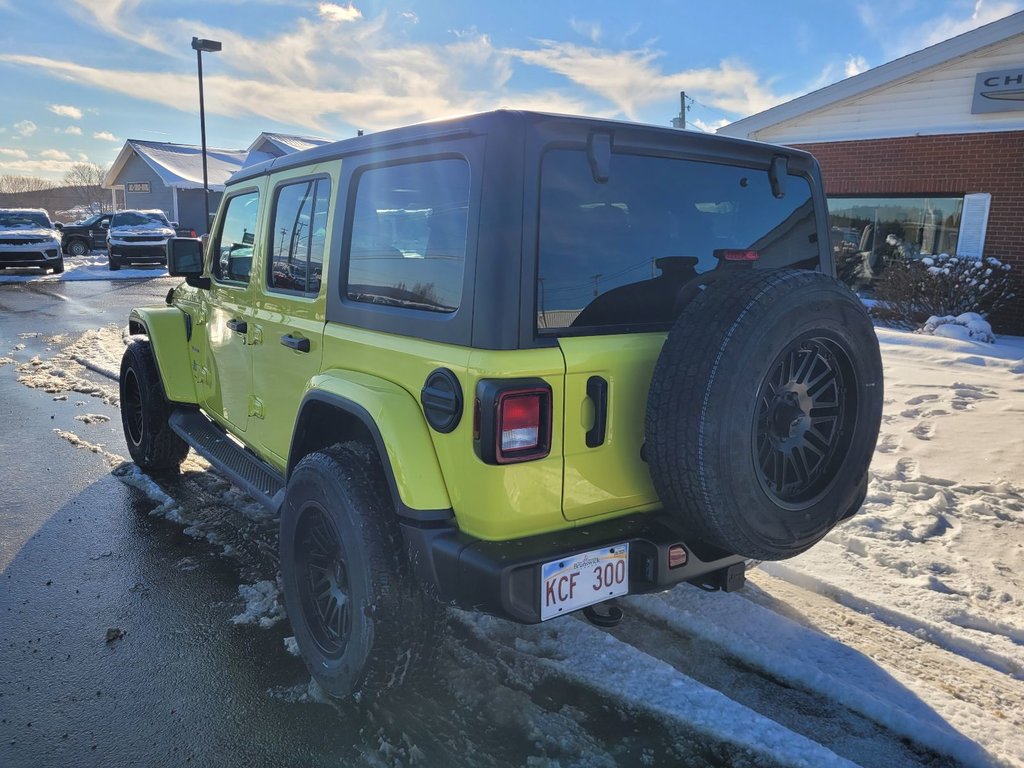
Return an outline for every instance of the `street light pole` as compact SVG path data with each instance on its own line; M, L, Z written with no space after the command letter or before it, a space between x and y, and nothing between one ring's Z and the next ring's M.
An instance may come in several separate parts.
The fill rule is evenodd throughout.
M205 212L204 231L209 231L210 214L206 140L205 123L205 112L203 82L202 57L202 52L218 52L222 50L222 42L193 37L191 45L197 54L197 60L199 92L201 135L201 145Z

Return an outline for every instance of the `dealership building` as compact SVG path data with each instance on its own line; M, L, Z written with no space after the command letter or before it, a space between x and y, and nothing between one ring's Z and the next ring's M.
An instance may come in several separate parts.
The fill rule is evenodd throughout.
M991 256L1011 265L1017 299L995 319L999 331L1024 335L1024 12L1020 12L718 129L721 134L793 146L812 152L821 164L834 236L871 258L896 241L916 255L947 253L968 257Z
M206 233L202 156L200 146L128 139L104 179L103 188L110 189L115 209L160 209L170 220L199 233ZM240 168L330 142L326 139L263 132L246 149L234 150L207 148L207 186L210 191L210 210L215 212L228 178Z

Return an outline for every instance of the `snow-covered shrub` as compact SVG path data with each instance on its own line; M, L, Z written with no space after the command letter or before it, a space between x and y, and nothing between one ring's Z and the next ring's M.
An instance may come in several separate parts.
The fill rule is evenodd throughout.
M1009 271L1011 267L990 256L979 259L957 257L944 254L916 259L904 258L892 260L873 285L876 301L873 314L898 326L911 329L919 328L931 318L958 317L968 312L986 316L1004 306L1013 296Z
M922 328L917 331L918 333L959 339L993 343L995 339L991 326L979 313L967 312L955 317L951 315L941 317L935 316L929 317Z

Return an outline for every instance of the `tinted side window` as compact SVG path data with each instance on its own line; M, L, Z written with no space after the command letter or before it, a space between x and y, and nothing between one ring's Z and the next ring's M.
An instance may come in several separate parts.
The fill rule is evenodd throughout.
M699 276L713 271L794 266L816 269L819 257L813 201L809 184L803 177L789 176L785 198L774 198L767 171L705 162L634 155L614 154L608 183L596 184L583 150L553 150L546 153L542 165L537 298L539 330L618 326L656 326L671 323L680 308L684 285L699 291ZM742 261L739 252L756 252L756 261Z
M450 313L458 308L462 292L466 245L470 175L468 163L464 159L447 158L367 169L358 177L350 243L347 298L355 301Z
M312 294L319 293L323 268L324 249L328 222L327 209L330 192L330 181L326 179L315 179L279 187L276 198L274 221L270 235L270 252L267 282L268 287L275 290L297 291Z
M233 197L228 200L223 222L213 247L214 260L212 273L218 280L242 283L248 283L251 269L259 203L259 193L255 191Z

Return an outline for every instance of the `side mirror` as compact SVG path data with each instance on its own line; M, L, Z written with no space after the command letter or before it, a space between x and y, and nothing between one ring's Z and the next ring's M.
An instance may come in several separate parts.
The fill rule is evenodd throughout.
M58 230L62 230L64 226L62 223L58 222L54 222L54 227Z
M184 277L189 285L198 288L210 288L210 279L202 277L203 265L203 244L199 239L174 237L167 240L166 249L168 271L171 276Z
M109 228L110 224L110 222L105 220L100 223L100 227L104 229L105 229Z

